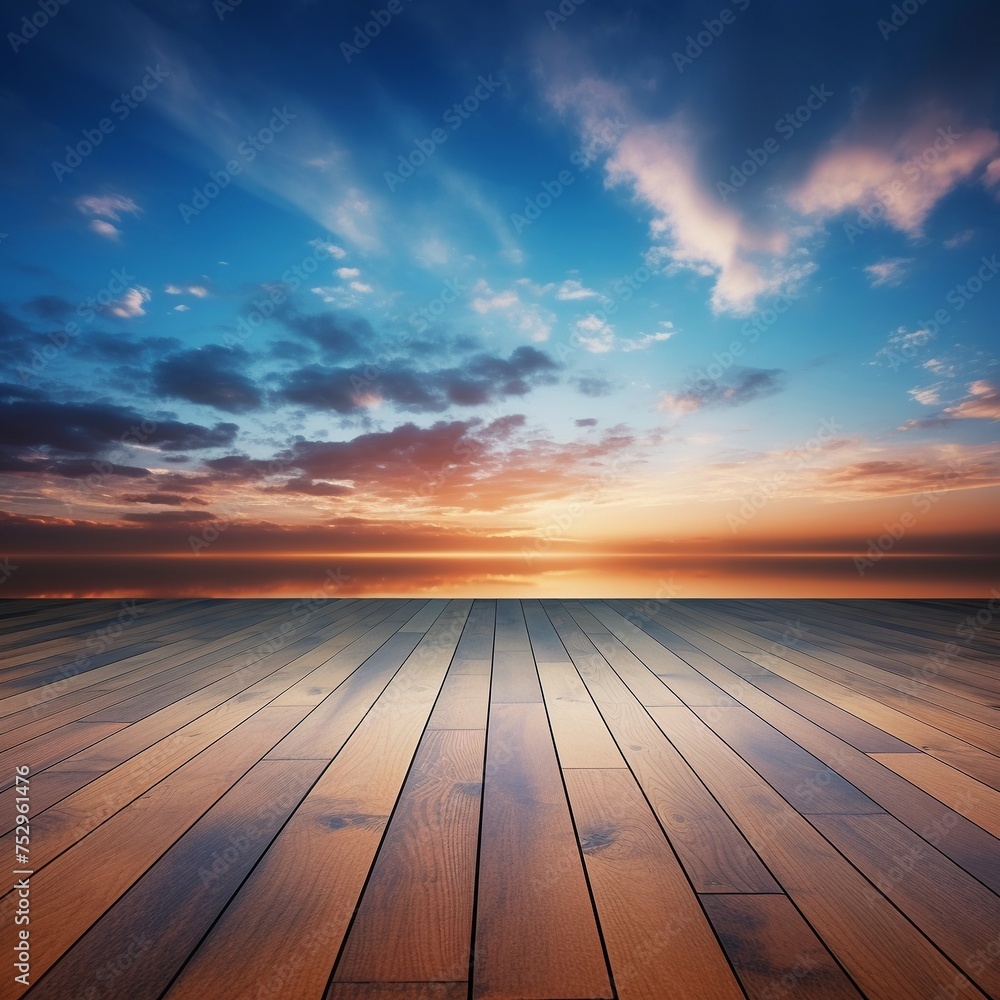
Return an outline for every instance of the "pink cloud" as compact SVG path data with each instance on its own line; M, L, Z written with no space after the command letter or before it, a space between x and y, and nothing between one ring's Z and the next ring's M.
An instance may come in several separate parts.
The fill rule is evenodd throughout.
M894 228L912 235L919 235L926 219L937 203L960 183L969 178L1000 149L1000 136L990 128L953 129L950 124L956 116L940 112L926 117L895 137L857 141L842 135L834 140L829 150L817 160L803 183L789 195L790 204L807 215L826 218L854 210L885 218Z

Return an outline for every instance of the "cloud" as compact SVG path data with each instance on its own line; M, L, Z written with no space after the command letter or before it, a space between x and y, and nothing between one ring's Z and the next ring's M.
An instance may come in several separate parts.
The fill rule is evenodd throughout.
M199 298L206 298L209 294L208 288L202 285L188 285L168 284L163 288L167 294L174 295L189 294Z
M934 334L929 330L924 328L908 331L904 326L900 326L890 334L885 344L875 355L873 359L869 364L887 364L894 369L898 367L903 360L913 360L916 351L934 338Z
M751 223L709 190L701 175L697 156L702 140L680 114L664 122L633 126L623 136L605 166L609 185L629 185L637 199L652 209L651 234L656 242L651 260L662 260L671 269L685 269L716 279L710 301L715 312L749 313L762 295L777 293L798 283L813 267L800 260L786 261L792 250L790 234L778 228L768 229Z
M626 352L632 352L646 349L654 343L667 341L673 337L677 331L673 327L672 321L662 321L657 325L661 328L654 333L640 334L639 338L622 340L622 350Z
M967 388L972 398L964 401L956 406L946 408L944 412L950 416L959 419L966 418L979 419L1000 420L1000 387L989 381L984 379L972 382Z
M197 504L203 506L209 505L210 501L194 496L186 496L179 494L164 492L152 492L150 493L128 493L120 495L117 499L123 503L139 503L168 506L183 506L187 504Z
M575 341L588 351L592 353L606 353L611 350L615 342L614 328L595 314L591 314L577 321L575 325L576 330Z
M922 364L921 367L937 375L945 377L951 377L955 375L955 370L954 366L935 358L931 358Z
M607 379L595 376L577 376L572 379L572 383L582 395L594 398L603 397L611 394L614 388L612 383Z
M951 125L960 117L946 108L936 108L914 124L894 130L881 128L878 138L856 139L848 131L834 137L826 151L817 158L805 179L789 196L790 203L807 215L824 220L853 210L883 216L893 227L914 237L922 233L924 222L938 203L960 183L974 176L1000 147L1000 135L988 128L954 130Z
M917 402L926 406L933 406L940 403L940 397L937 386L925 388L913 388L908 390L908 394Z
M64 298L57 295L41 295L33 298L24 304L24 309L41 318L53 322L59 322L70 316L75 310L74 305Z
M484 292L473 299L471 303L472 309L478 313L482 314L499 309L506 309L520 302L517 292L513 288L500 293L495 293L483 282L479 282L476 287Z
M89 228L97 234L105 238L116 241L121 237L121 231L116 226L106 221L98 219L93 219L89 224Z
M190 307L182 303L174 307L173 311L184 312L190 311Z
M0 403L0 454L22 471L40 472L47 471L70 477L83 477L107 470L92 461L121 448L139 445L148 450L183 452L232 446L239 428L233 423L219 423L211 427L169 419L151 420L131 408L105 403L60 403L34 398ZM146 476L146 469L116 465L113 474Z
M953 447L938 447L917 455L904 455L860 461L836 468L821 470L816 487L820 491L824 486L834 490L840 499L863 499L882 496L906 495L990 486L1000 484L1000 464L995 448L970 448L959 452Z
M574 421L574 425L578 427L592 427L597 426L598 422L597 418L579 418Z
M883 286L895 287L901 284L909 272L909 267L913 262L913 258L888 258L865 267L866 272L871 280L871 288Z
M353 367L307 366L286 375L277 396L284 401L307 406L314 409L350 414L387 402L402 412L441 412L452 406L476 406L512 396L523 396L536 386L555 381L558 366L545 352L523 344L506 359L484 353L477 354L466 360L460 368L422 370L401 359L390 362L374 373L366 366Z
M120 194L80 196L74 203L76 207L81 213L120 222L122 213L138 214L141 210L137 203L131 198Z
M230 349L219 345L208 346L179 352L162 359L153 366L152 373L154 391L160 396L184 399L194 403L208 405L227 412L240 413L257 409L263 404L263 394L257 385L241 371L250 359L244 350L237 348Z
M944 240L943 245L948 249L953 249L968 243L975 235L975 229L968 228L960 231L950 238Z
M778 369L739 368L733 370L720 379L714 380L703 378L682 388L678 393L662 393L656 406L660 410L678 416L708 408L739 406L775 394L783 388L785 371Z
M323 250L335 259L344 259L347 255L347 251L343 248L335 244L319 241L316 242L317 249Z
M150 301L151 295L149 288L138 286L127 289L120 298L111 302L106 311L112 315L121 318L132 318L145 315L144 305Z
M503 314L511 330L528 337L535 342L543 342L549 338L554 316L541 308L538 304L529 304L522 301L516 289L509 289L499 292L494 291L484 279L480 279L473 285L471 307L474 311L482 315L497 311Z
M300 313L289 307L280 311L276 316L288 331L315 343L327 353L343 357L360 355L364 345L372 345L377 338L370 324L365 319L343 316L330 312L315 314Z
M209 521L215 521L219 518L210 512L181 510L179 511L135 512L127 512L121 515L121 520L143 524L199 524Z
M580 281L573 279L568 279L559 286L556 292L556 299L562 301L572 301L597 297L598 293L592 289L583 286Z
M372 292L373 288L370 284L359 281L351 281L348 286L355 291L365 294Z
M337 276L345 280L359 277L361 273L360 269L351 267L340 267L335 272Z

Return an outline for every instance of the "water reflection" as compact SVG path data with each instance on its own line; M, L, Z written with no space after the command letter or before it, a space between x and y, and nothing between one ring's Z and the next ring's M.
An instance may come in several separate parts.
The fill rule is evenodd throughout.
M375 597L439 596L454 597L983 597L1000 585L1000 573L994 556L887 556L861 576L851 555L785 556L546 556L527 560L523 555L441 556L362 556L356 555L277 556L267 555L178 557L134 556L24 556L2 590L1 597L296 597L300 596Z

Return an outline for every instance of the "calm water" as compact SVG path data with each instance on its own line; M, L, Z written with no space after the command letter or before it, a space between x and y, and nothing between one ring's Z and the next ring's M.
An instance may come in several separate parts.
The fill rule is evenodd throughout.
M995 557L887 556L860 574L851 556L697 556L675 557L617 556L553 556L528 559L522 555L389 557L327 554L320 556L79 556L11 557L16 568L0 590L0 597L288 597L311 596L342 597L424 596L465 597L985 597L1000 589L1000 565Z

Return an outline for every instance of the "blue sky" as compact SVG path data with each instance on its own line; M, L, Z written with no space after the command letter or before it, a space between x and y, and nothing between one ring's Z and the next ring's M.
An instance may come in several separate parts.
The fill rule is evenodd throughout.
M997 96L1000 13L989 3L807 6L747 0L721 4L496 3L486 8L402 0L374 10L370 4L56 1L7 5L0 96L3 125L0 349L4 365L3 505L13 551L191 551L191 538L233 526L214 551L384 549L387 537L399 552L464 549L859 551L908 511L912 551L979 551L995 527L1000 401L996 340L1000 235L1000 143Z

